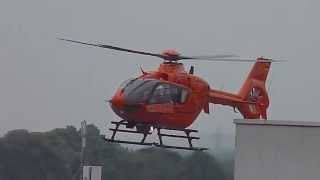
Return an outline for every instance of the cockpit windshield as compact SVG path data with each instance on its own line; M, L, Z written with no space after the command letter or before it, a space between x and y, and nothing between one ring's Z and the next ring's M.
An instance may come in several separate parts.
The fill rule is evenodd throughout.
M129 84L135 80L137 79L135 78L131 78L129 79L128 79L124 81L120 84L119 88L122 89L129 85Z
M124 96L127 104L134 104L146 102L148 99L152 91L154 86L156 85L157 81L137 79L134 81L125 88L123 92L124 92Z
M188 95L188 91L184 88L179 86L168 83L165 83L157 80L151 79L134 79L132 80L127 82L127 83L123 88L124 97L126 101L127 104L133 104L142 103L153 104L176 103L183 104L186 100Z

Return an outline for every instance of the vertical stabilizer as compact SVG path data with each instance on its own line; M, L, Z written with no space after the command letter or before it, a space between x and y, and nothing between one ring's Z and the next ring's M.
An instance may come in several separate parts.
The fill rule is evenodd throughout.
M248 103L243 104L237 108L239 109L239 110L245 118L253 119L258 118L268 119L267 118L267 109L269 105L269 100L267 92L265 87L265 83L268 75L271 64L271 63L272 62L267 59L261 58L257 58L257 59L246 79L243 84L238 94L244 101L248 101Z

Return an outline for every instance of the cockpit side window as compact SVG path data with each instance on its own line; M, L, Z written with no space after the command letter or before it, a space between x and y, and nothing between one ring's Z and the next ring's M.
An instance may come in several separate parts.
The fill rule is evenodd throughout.
M154 90L149 100L149 104L154 104L169 103L171 100L171 95L170 88L169 84L165 84L161 83L157 85L157 86Z
M170 103L174 103L183 104L187 100L188 92L186 89L175 85L164 83L159 83L153 91L151 96L148 102L150 104L157 104Z

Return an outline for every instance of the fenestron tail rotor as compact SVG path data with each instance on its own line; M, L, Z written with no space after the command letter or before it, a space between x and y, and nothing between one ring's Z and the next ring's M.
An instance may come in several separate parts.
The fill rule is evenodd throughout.
M199 56L186 56L180 55L177 51L173 50L166 50L160 53L154 53L142 51L133 50L110 45L100 44L96 44L78 41L69 39L59 38L57 39L61 40L84 45L92 46L109 49L114 50L131 53L150 56L157 57L167 61L175 62L181 60L203 60L207 61L226 62L257 62L255 61L264 62L278 62L282 60L275 60L271 59L259 58L257 60L253 59L241 59L235 58L239 56L232 54L219 54L215 55Z

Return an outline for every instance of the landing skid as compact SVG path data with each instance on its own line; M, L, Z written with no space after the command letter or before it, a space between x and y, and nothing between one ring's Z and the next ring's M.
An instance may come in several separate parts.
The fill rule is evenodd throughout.
M131 144L138 145L151 146L163 148L174 149L187 150L200 151L207 150L207 148L198 147L194 147L192 143L192 140L196 139L200 139L199 137L191 136L190 135L191 133L195 133L199 132L197 130L189 129L183 129L163 128L155 127L157 131L157 134L159 142L153 142L151 143L145 142L147 136L152 134L153 133L148 130L141 131L135 130L128 130L128 128L124 129L119 129L120 126L124 126L127 127L129 126L128 122L122 121L118 122L112 121L111 124L115 125L115 128L110 128L109 130L113 131L111 138L107 138L103 137L104 140L108 142L114 143ZM144 135L143 136L141 140L142 141L130 141L116 140L115 137L117 133L118 132L140 134ZM165 145L163 142L164 137L187 139L188 141L189 146L188 147L184 146L177 146ZM185 133L185 135L167 134L161 132L162 128L164 130L177 131L181 131ZM148 127L148 124L144 126Z

